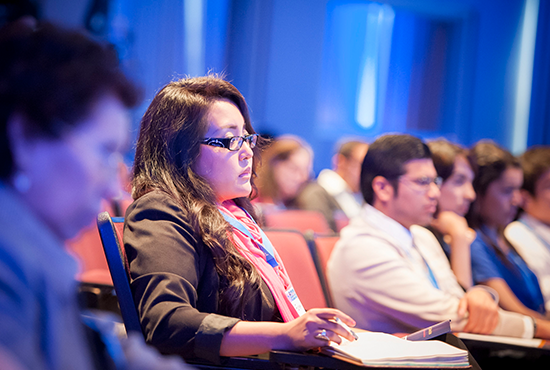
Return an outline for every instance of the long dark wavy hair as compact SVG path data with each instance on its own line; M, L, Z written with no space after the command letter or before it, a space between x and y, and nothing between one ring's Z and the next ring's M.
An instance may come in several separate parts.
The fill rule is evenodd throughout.
M485 221L481 214L481 203L483 198L486 194L490 184L499 179L502 174L509 168L521 168L518 160L509 152L491 140L481 140L472 147L469 152L468 159L473 169L475 174L473 186L477 196L466 215L469 226L477 231L485 242L491 247L498 257L508 268L513 269L512 266L504 254L496 244L485 232L483 228ZM515 251L517 251L504 235L504 226L500 226L497 231L509 248ZM519 272L514 269L514 273L519 274Z
M215 75L210 75L205 77L187 78L172 82L165 86L154 98L142 119L136 150L132 183L134 200L153 190L160 190L170 195L186 210L196 238L202 240L212 253L216 269L221 279L223 288L220 293L220 313L242 318L245 305L259 290L261 278L259 274L249 261L242 257L230 239L231 226L226 222L216 206L216 197L209 183L195 172L193 168L200 154L200 142L208 130L207 114L213 103L225 98L237 106L244 119L246 131L251 134L256 132L252 128L247 105L243 96L232 84ZM251 198L257 191L254 183L260 150L263 143L261 139L253 150L254 154L251 180L252 186ZM236 203L255 217L255 213L248 197L234 199Z

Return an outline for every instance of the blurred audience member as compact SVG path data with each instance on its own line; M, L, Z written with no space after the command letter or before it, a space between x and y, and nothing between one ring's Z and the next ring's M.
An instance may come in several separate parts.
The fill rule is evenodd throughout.
M311 178L313 163L313 152L309 144L299 137L291 135L284 135L274 139L263 153L261 165L258 172L258 197L255 202L263 213L289 208L296 208L295 201L297 196L306 182Z
M471 269L470 246L476 235L473 229L469 228L465 216L469 209L470 205L475 199L476 195L472 185L474 173L467 159L467 149L443 139L439 139L426 143L430 149L434 165L438 175L442 181L437 211L428 229L433 232L443 249L450 262L453 271L459 283L465 290L473 286Z
M507 238L527 263L531 270L536 274L544 297L546 310L550 312L550 146L540 146L528 149L519 159L523 170L524 180L521 192L523 199L523 212L517 221L513 222L507 226L504 233Z
M83 323L77 303L75 275L77 264L64 250L63 243L92 221L100 209L101 198L109 199L119 192L117 169L119 154L128 144L129 121L126 108L134 106L139 98L136 89L119 69L117 57L112 48L94 41L80 32L67 30L48 24L36 24L27 20L5 26L0 32L0 202L0 329L0 345L27 369L67 369L120 368L141 369L144 362L134 356L126 357L116 336L112 342L101 341L102 336L110 333L99 333ZM182 368L183 363L157 361L151 368ZM135 341L123 345L132 353L136 352ZM139 353L151 353L141 342ZM96 322L92 314L89 322Z
M465 292L458 283L440 246L432 233L419 225L428 225L432 220L440 194L440 180L434 167L429 148L419 139L408 135L385 135L371 144L362 165L361 188L366 203L359 216L353 219L342 231L340 240L336 245L328 263L328 280L337 307L355 318L357 326L368 330L390 332L411 332L450 318L453 330L484 334L491 334L530 338L534 335L550 338L550 322L538 320L536 325L529 317L499 309L491 294L482 287L474 287Z
M368 149L368 145L365 141L350 140L340 143L337 153L333 157L333 169L325 169L321 171L316 181L309 182L301 191L295 202L299 209L320 211L324 215L332 230L337 232L353 217L359 214L363 202L359 184L362 161Z
M546 311L543 297L537 278L504 235L504 229L515 217L521 202L520 190L523 182L523 172L517 159L507 151L491 141L480 141L473 146L469 155L475 174L473 185L477 196L466 216L471 227L476 230L477 236L471 246L472 270L474 282L487 285L497 291L500 297L500 304L502 308L537 318L544 318Z

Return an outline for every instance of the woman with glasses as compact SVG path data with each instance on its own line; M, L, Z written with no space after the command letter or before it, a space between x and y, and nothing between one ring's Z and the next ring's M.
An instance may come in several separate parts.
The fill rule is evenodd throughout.
M134 203L127 209L124 239L130 265L132 289L146 339L165 353L179 354L187 358L200 358L219 363L221 356L253 355L276 349L302 350L323 345L328 339L340 343L342 337L352 340L348 332L332 320L339 318L350 326L356 324L348 316L335 309L316 309L305 312L293 289L287 273L276 251L254 220L254 211L249 199L255 194L254 182L262 140L253 131L245 99L233 85L214 76L178 80L167 85L156 96L142 119L132 179Z
M471 246L472 266L473 279L475 283L484 284L496 290L500 297L500 306L507 310L517 312L538 319L544 318L546 314L544 302L537 278L524 261L505 237L503 232L505 228L515 217L521 202L520 190L523 182L523 172L516 158L507 151L490 141L480 141L471 149L469 158L475 171L475 177L473 183L477 196L466 216L470 226L476 230L477 236Z

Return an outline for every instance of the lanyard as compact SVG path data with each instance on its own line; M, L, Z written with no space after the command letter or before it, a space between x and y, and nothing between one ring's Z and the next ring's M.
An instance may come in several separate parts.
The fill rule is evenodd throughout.
M262 238L263 244L258 241L252 236L251 232L247 229L245 225L233 217L229 215L228 216L225 212L221 212L226 221L234 227L243 233L253 241L264 253L266 257L266 262L274 268L278 266L278 262L276 260L274 256L274 249L272 244L261 228L259 228Z
M415 249L420 256L424 263L427 269L428 273L428 277L433 286L437 289L440 289L433 273L429 265L425 259L420 251L412 241L412 248ZM407 251L405 251L411 260L413 260L413 258L411 254Z

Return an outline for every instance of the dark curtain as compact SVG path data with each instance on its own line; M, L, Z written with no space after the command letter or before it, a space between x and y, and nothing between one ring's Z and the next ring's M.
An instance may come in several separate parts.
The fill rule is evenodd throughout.
M528 146L535 145L550 145L550 0L540 0L539 15L538 20L533 72L533 77L528 138Z

